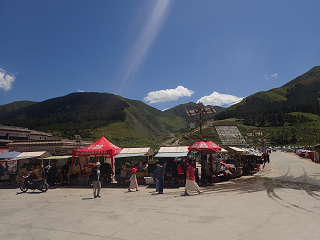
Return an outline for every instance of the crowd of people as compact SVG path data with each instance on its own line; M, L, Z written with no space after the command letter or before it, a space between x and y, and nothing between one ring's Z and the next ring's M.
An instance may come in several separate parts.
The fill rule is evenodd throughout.
M172 183L174 183L174 179L178 176L179 186L184 186L185 188L185 195L189 195L187 191L196 191L200 194L201 192L198 183L199 183L199 179L198 175L195 161L194 161L190 158L186 160L188 161L172 161L171 168L171 175ZM161 165L157 164L154 172L154 176L156 184L156 190L159 194L163 194L163 190L165 177L165 171L167 164L165 160Z
M57 172L58 174L57 160L53 162L51 166L47 163L44 164L42 168L42 177L45 178L49 186L55 186L57 181ZM67 163L66 164L62 166L61 171L62 176L62 180L61 184L64 185L68 185L69 181L68 180L68 174L70 170L70 165L71 164Z

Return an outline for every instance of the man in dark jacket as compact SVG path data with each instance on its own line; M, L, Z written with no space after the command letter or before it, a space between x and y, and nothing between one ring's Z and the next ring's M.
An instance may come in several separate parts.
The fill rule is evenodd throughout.
M157 174L157 178L159 182L159 190L158 194L163 194L164 180L165 172L165 168L167 164L165 161L159 168Z
M56 159L49 170L50 171L49 175L50 181L49 185L54 186L55 186L56 182L57 166L56 167L57 161Z
M66 184L67 186L68 184L68 179L67 177L70 169L69 164L70 163L67 163L63 166L62 171L62 177L63 175L62 185Z
M97 162L95 167L93 169L93 174L92 178L93 182L93 192L94 198L99 197L100 197L101 182L101 178L100 169L99 169L101 165L100 162Z

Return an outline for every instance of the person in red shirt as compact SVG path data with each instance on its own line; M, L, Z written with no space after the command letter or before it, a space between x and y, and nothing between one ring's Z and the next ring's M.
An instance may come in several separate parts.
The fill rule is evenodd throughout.
M181 162L179 162L177 168L179 180L179 184L180 186L184 186L185 184L185 180L184 171L181 165Z
M199 187L195 180L195 174L194 169L192 165L192 159L189 159L189 163L187 167L186 179L185 192L185 196L188 196L188 190L193 191L197 191L200 195L202 192Z

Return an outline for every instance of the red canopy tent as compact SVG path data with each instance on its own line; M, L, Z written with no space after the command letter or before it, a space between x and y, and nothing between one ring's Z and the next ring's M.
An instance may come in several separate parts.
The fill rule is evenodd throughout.
M188 148L189 151L221 151L221 147L220 147L216 144L214 142L208 141L201 141L193 144L189 147Z
M82 149L76 150L73 151L72 162L72 167L73 165L73 160L75 156L89 156L94 155L97 160L97 156L103 156L105 155L111 158L111 166L113 169L113 157L119 153L123 149L108 141L103 135L99 140L89 146Z
M201 179L202 183L207 184L206 170L206 166L204 162L203 155L204 152L212 152L221 151L221 147L220 147L216 144L214 142L208 141L201 141L193 144L189 147L188 148L189 151L197 151L201 153Z

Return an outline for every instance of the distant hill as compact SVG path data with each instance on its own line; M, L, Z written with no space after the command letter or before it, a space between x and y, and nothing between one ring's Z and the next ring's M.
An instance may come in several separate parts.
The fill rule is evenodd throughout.
M187 121L189 120L198 119L198 117L189 117L187 113L186 112L187 110L191 110L196 109L197 105L196 103L190 102L189 103L183 104L181 104L170 109L163 111L165 112L173 115L182 117L183 118ZM225 110L226 108L221 107L217 106L213 106L217 111L217 113L219 113ZM209 118L211 118L215 115L211 114L208 114L210 115L204 115L204 119Z
M5 114L14 110L20 109L34 104L37 102L29 101L17 101L9 104L1 105L0 106L0 115L1 115Z
M158 110L147 105L140 101L129 100L112 94L91 92L93 93L74 93L61 97L51 99L14 110L5 113L0 115L0 124L11 126L25 127L36 130L50 132L53 136L72 139L76 135L81 135L82 138L90 139L95 137L93 133L104 127L114 124L118 124L116 128L122 128L117 131L118 136L111 136L120 139L119 132L125 137L159 136L168 134L177 131L187 126L182 118Z
M244 123L248 125L265 126L282 126L286 124L292 125L301 120L299 116L295 116L289 113L297 112L310 113L319 115L320 113L318 99L318 92L320 92L320 66L316 66L307 72L284 85L282 87L256 93L246 98L241 102L228 108L224 111L216 115L217 120L232 118L244 119Z
M146 146L155 147L164 144L178 143L183 144L189 144L199 139L199 129L190 129L188 122L198 120L198 117L189 117L185 111L196 108L196 103L189 102L164 111L156 109L140 101L127 99L113 94L91 92L93 93L75 93L37 103L28 101L22 101L0 106L0 124L11 126L24 127L40 131L49 132L56 138L66 138L73 139L76 134L87 140L95 140L103 135L116 144L123 147ZM203 115L203 120L215 118L214 124L236 124L240 126L243 132L258 131L265 132L267 140L283 144L292 144L306 142L310 145L320 141L320 113L318 99L318 92L320 92L320 67L318 66L280 87L256 93L246 98L239 103L227 108L214 106L219 113ZM204 139L218 141L216 132L211 127L203 127Z

